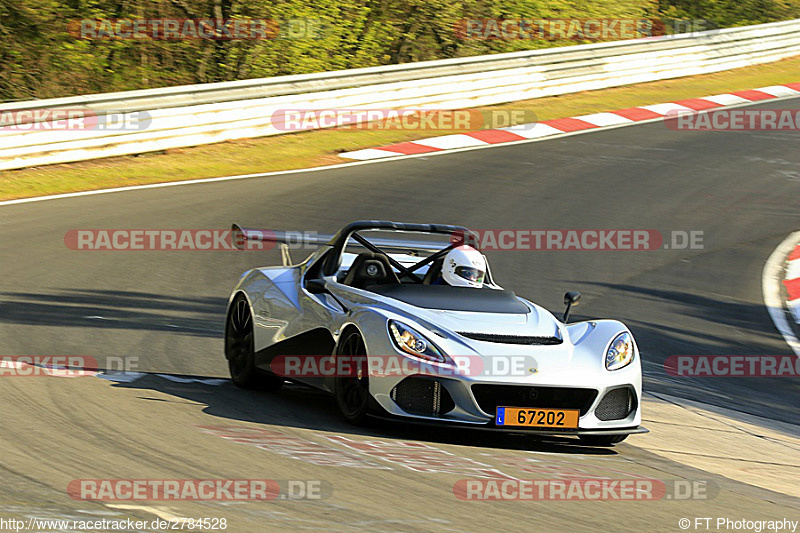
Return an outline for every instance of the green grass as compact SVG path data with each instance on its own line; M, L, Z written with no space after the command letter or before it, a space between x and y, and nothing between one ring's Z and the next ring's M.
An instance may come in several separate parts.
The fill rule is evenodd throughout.
M345 162L338 153L451 133L454 131L364 130L320 130L315 131L236 141L147 154L0 172L0 199L11 199L124 186L313 167ZM671 101L785 83L800 82L800 56L780 62L719 73L567 95L522 101L484 109L528 110L534 113L539 121Z

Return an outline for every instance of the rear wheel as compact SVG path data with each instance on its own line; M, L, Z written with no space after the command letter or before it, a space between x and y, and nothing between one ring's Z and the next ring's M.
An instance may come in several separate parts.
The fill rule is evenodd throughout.
M579 438L584 444L592 446L611 446L625 440L629 435L610 435L606 436L596 435L580 435Z
M225 355L228 361L229 371L233 382L236 386L248 389L277 390L283 385L283 379L274 375L260 374L255 365L253 325L252 317L247 299L242 295L238 295L230 308L225 331Z
M366 422L370 404L369 383L367 369L367 362L366 347L360 334L354 330L349 330L341 340L337 348L337 371L343 369L342 375L337 376L335 383L335 397L340 411L347 421L353 424L362 425Z

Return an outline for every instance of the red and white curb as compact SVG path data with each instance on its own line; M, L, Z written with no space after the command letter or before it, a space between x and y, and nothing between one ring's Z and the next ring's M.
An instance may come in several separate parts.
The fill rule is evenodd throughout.
M787 294L787 300L786 304L796 324L800 325L800 244L798 244L790 254L787 259L784 280L785 289Z
M696 112L800 95L800 82L754 89L666 103L545 121L539 123L519 125L497 129L489 129L468 133L448 135L401 143L380 147L341 153L341 157L358 160L368 160L405 155L412 155L483 146L543 138L586 130L612 128L647 121L662 119L670 112Z
M800 326L800 231L792 234L780 244L767 260L764 268L762 280L762 287L765 304L770 315L776 327L797 356L800 357L800 341L797 336L797 328L792 326L791 321Z

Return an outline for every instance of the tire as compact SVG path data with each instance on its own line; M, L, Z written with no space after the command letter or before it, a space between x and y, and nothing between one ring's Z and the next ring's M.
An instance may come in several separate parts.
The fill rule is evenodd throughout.
M225 330L225 355L228 362L229 370L232 381L238 387L246 389L254 389L272 391L279 389L283 383L283 378L270 374L261 374L255 366L253 324L249 305L247 299L242 295L238 295L230 307Z
M355 330L348 330L340 341L336 351L337 358L341 356L347 356L348 364L343 366L347 367L350 371L348 375L337 376L335 380L335 396L338 407L344 418L350 423L356 425L366 425L370 408L369 380L367 370L367 364L366 347L360 334ZM337 369L340 367L337 359Z
M610 435L606 436L596 435L580 435L579 438L581 442L590 446L607 447L620 443L626 439L629 435Z

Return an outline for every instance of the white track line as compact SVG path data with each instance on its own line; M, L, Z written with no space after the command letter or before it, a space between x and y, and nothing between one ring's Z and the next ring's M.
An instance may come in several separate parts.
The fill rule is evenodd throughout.
M663 117L653 119L557 134L539 138L530 138L522 140L503 143L491 144L416 154L410 155L400 154L396 156L349 162L326 166L280 171L170 182L85 191L4 201L0 201L0 207L51 200L81 197L120 192L199 184L278 176L309 172L314 172L395 161L402 159L434 157L468 151L489 149L527 143L547 141L573 136L663 121ZM746 101L740 104L727 105L726 109L759 105L791 99L799 97L794 95L785 97L779 97L768 100L752 101ZM522 136L533 137L532 133L535 129L527 132L516 131L512 127L502 128ZM709 109L698 113L708 113L716 110ZM539 123L536 127L547 126ZM702 97L711 101L712 97Z
M613 125L634 123L634 121L611 112L602 112L586 115L576 116L575 118L599 127L604 127Z
M768 259L763 270L762 281L762 288L765 305L776 327L797 356L800 357L800 343L786 317L786 313L783 306L783 300L781 296L781 285L783 278L780 273L784 266L784 262L789 254L800 241L800 231L793 233L778 246Z
M741 97L731 94L720 94L710 96L702 97L703 100L707 100L721 105L726 107L735 105L744 104L751 101Z
M424 146L445 149L449 149L476 146L484 146L490 144L471 137L465 134L454 134L450 135L428 138L412 142Z
M786 270L785 280L790 280L800 278L800 259L794 259L796 260L789 261Z
M669 114L670 112L675 113L681 112L682 113L695 113L692 109L676 103L664 103L662 104L649 105L643 106L639 106L639 108L654 112L665 116Z
M776 97L796 95L800 93L800 91L795 90L789 87L781 85L776 85L774 86L765 87L757 89L758 90Z

